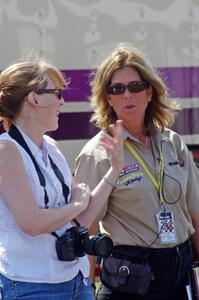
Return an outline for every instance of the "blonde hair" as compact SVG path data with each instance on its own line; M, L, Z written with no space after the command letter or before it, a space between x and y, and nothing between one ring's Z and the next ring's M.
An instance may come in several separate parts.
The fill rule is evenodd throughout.
M61 72L55 67L44 61L30 62L32 61L22 61L14 64L5 69L0 75L0 116L5 130L8 130L10 126L13 122L20 112L23 104L26 99L26 97L30 92L40 88L44 88L48 85L44 75L49 75L53 81L57 88L62 88L68 84Z
M165 127L170 127L174 122L176 110L180 108L177 101L168 99L166 87L162 80L153 68L149 61L145 57L143 53L139 49L131 47L126 44L120 44L105 60L98 68L91 82L92 93L91 98L91 104L94 109L94 112L91 118L91 122L94 122L96 126L102 129L108 130L108 126L116 121L117 117L111 106L108 104L107 97L107 93L106 89L108 84L110 84L114 73L117 70L126 67L131 67L137 70L142 80L144 80L149 83L152 89L152 99L147 108L145 114L145 127L148 134L151 134L155 126L157 126L163 131Z

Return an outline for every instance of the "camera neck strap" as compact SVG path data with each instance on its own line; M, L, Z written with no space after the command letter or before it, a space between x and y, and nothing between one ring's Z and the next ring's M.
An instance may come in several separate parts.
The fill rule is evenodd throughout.
M27 144L22 135L18 129L14 124L12 124L9 129L8 134L15 140L24 148L31 158L36 170L40 183L44 190L44 202L46 210L48 208L49 200L48 195L46 189L46 181L44 176L39 167L37 162L29 148ZM62 189L66 204L70 203L69 202L68 196L69 194L69 188L66 184L64 180L64 178L61 172L56 165L50 155L48 155L51 166L56 176L60 182L62 186Z
M44 176L39 167L37 162L29 148L27 144L22 135L18 129L14 124L12 124L9 129L8 134L15 140L24 148L31 158L36 170L39 180L41 186L43 187L44 191L44 200L45 208L48 209L49 198L46 189L46 181ZM56 176L60 182L62 186L62 190L65 200L66 204L70 203L68 197L69 193L69 188L66 184L63 175L55 163L50 155L48 155L51 166ZM80 226L80 223L75 219L72 220L75 222L76 226ZM56 232L51 232L51 234L57 238L59 237Z

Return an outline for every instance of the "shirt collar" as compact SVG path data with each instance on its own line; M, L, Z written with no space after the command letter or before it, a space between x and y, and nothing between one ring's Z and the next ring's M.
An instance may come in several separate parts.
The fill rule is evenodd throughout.
M156 127L154 129L154 133L153 135L156 140L158 144L162 142L161 141L169 142L171 140L166 134L164 130L163 134L160 130L160 128ZM138 141L137 137L136 137L129 132L126 128L123 128L122 138L123 142L128 138L130 138L132 140Z

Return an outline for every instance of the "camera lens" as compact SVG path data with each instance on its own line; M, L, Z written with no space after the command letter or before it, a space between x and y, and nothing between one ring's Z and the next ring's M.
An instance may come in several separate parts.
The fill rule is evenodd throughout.
M85 240L83 246L86 253L86 254L91 255L103 257L107 257L111 254L113 246L113 242L112 241L109 237L105 236L93 236L95 237L90 237L90 239Z
M111 252L112 252L113 244L112 240L109 237L105 236L103 237L98 237L98 238L95 242L94 249L95 247L95 251L97 255L98 256L102 257L104 258L110 256Z

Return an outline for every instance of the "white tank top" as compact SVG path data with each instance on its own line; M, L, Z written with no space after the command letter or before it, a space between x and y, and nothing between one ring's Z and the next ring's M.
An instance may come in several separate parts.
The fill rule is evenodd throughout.
M28 235L22 231L16 223L4 200L0 193L0 273L13 280L31 282L36 282L57 283L71 280L81 271L84 277L89 277L89 265L88 258L85 256L71 262L59 261L56 254L55 245L56 238L50 234L42 234L35 236ZM40 149L20 130L24 138L37 162L46 180L46 188L49 200L49 208L58 207L65 204L65 200L62 191L62 187L60 182L57 178L52 168L48 158L48 154L50 155L57 166L62 173L70 190L72 177L70 170L64 157L56 146L56 142L48 136L44 136L43 145L43 151ZM24 167L32 188L38 207L44 208L44 192L43 188L40 184L38 176L33 163L27 152L13 139L6 133L0 135L0 141L4 140L8 140L15 143L23 159ZM72 227L69 223L56 231L58 235L63 234L67 228ZM12 182L9 187L12 188Z

